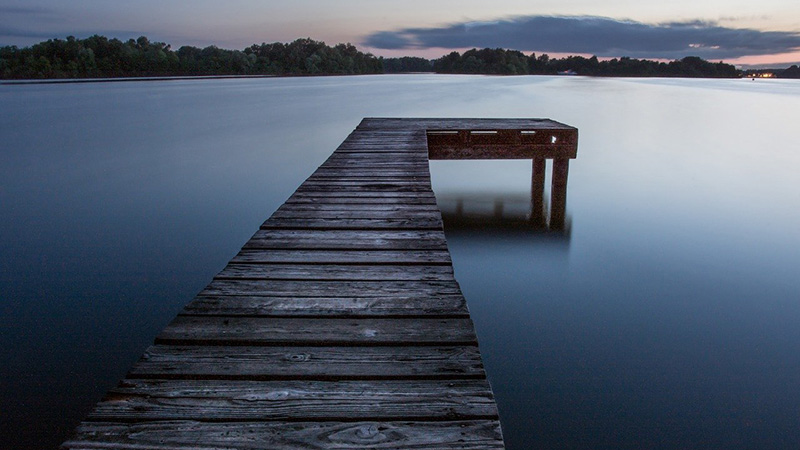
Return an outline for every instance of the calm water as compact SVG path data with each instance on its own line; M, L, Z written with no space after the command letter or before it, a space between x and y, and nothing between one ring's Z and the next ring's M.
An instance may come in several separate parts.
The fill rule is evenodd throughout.
M0 86L0 440L0 447L55 448L110 386L114 386L163 326L218 272L258 227L366 116L549 117L580 128L579 157L569 166L568 233L541 235L493 224L475 230L449 225L446 230L458 277L469 303L500 410L508 449L736 449L795 449L800 447L800 143L797 126L800 85L797 81L701 80L610 80L589 78L422 76L186 81L65 85ZM525 216L529 192L530 162L433 162L434 188L446 213L458 202L477 219L492 217L495 203L502 203L505 217Z

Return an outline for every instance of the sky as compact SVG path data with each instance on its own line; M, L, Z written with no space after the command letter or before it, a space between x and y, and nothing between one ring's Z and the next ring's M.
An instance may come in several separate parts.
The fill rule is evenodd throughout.
M0 0L0 45L28 46L44 40L72 35L81 38L96 34L126 39L144 35L152 40L166 42L177 48L183 45L206 46L240 49L261 42L287 42L306 36L331 44L349 42L376 55L438 57L453 50L463 51L470 48L499 47L560 56L568 54L593 55L604 58L627 56L652 59L675 59L687 56L699 56L712 61L724 61L741 66L768 64L783 66L800 62L800 1L794 0L637 0L495 0L491 2L484 0L225 0L133 0L123 1L79 0Z

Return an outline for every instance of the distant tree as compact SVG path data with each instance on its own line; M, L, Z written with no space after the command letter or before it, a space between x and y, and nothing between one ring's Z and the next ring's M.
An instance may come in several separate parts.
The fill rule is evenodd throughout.
M384 73L396 73L419 72L433 72L433 61L419 57L401 57L399 58L381 58L382 65Z
M433 61L433 68L435 72L440 73L460 73L461 69L461 55L457 52L453 51L447 55Z
M800 69L797 65L793 65L788 68L782 71L777 71L777 76L780 78L800 78Z
M383 62L373 55L361 52L350 44L341 44L331 47L324 43L307 38L297 40L288 44L280 43L253 45L241 51L221 49L213 45L202 49L185 45L174 52L168 44L150 41L145 35L125 42L95 35L82 40L69 35L65 40L54 39L21 49L12 46L0 48L0 78L51 78L190 75L302 74L336 74L383 73Z
M500 49L475 49L469 50L462 55L456 52L451 53L433 61L433 68L438 73L468 73L491 74L555 74L561 72L573 72L580 75L597 76L653 76L698 77L738 77L739 73L734 66L723 63L711 63L696 57L689 57L666 64L661 62L624 57L601 61L595 56L588 58L580 56L568 56L561 59L551 59L547 54L527 56L519 52Z
M553 74L571 70L581 75L604 76L736 77L741 75L734 66L720 62L715 64L693 56L667 63L624 57L601 61L596 57L569 56L559 59L551 58L546 54L527 56L518 51L498 48L471 49L462 54L455 51L433 61L422 58L378 58L347 43L328 46L323 42L305 38L286 43L254 44L241 51L222 49L212 45L202 49L185 45L174 52L168 44L150 41L145 35L124 41L95 35L85 39L68 36L65 40L53 39L21 49L13 46L0 47L0 78L52 78L187 75L228 75L273 74L277 75L360 74L415 72L459 73L509 75L536 74ZM797 65L775 73L782 77L800 77Z

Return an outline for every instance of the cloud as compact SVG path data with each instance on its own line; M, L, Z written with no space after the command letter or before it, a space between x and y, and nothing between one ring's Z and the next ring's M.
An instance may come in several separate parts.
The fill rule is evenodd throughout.
M489 22L463 22L436 28L410 28L394 31L383 31L368 35L363 43L369 47L385 49L469 48L474 47L506 48L527 51L592 54L603 57L667 58L674 59L690 56L698 56L708 59L725 59L745 56L783 53L800 50L800 33L728 28L715 23L701 20L655 24L593 16L525 16Z
M40 39L45 39L52 38L54 34L46 32L30 30L26 30L18 28L5 26L0 23L0 36L5 37L35 38Z
M48 14L50 10L45 8L37 7L31 7L9 6L0 6L0 14L9 14L32 15Z
M26 30L18 28L4 26L0 23L0 47L10 45L14 45L22 47L29 46L51 39L59 39L64 40L68 36L74 36L80 39L86 38L95 34L108 37L109 39L116 38L125 41L132 38L134 39L140 36L151 36L153 35L140 31L118 30L94 30L90 32L46 31ZM154 41L158 39L153 38Z
M50 33L41 31L42 27L41 24L54 23L58 23L58 16L55 11L47 8L32 6L34 7L20 6L0 6L0 45L5 45L7 40L31 43L35 40L40 40L52 37Z

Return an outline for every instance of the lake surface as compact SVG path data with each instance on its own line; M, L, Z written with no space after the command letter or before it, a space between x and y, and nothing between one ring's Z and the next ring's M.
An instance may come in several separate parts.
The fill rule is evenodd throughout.
M478 221L493 217L495 205L502 204L505 219L470 228L447 222L446 232L456 271L472 312L509 449L800 449L800 145L797 123L800 85L796 80L695 80L410 75L108 83L99 84L0 86L0 448L55 448L109 388L115 385L163 327L217 273L259 226L366 116L479 117L548 117L580 128L579 157L570 164L567 232L542 234L503 225L529 213L530 161L432 162L433 187L447 216L459 205Z

